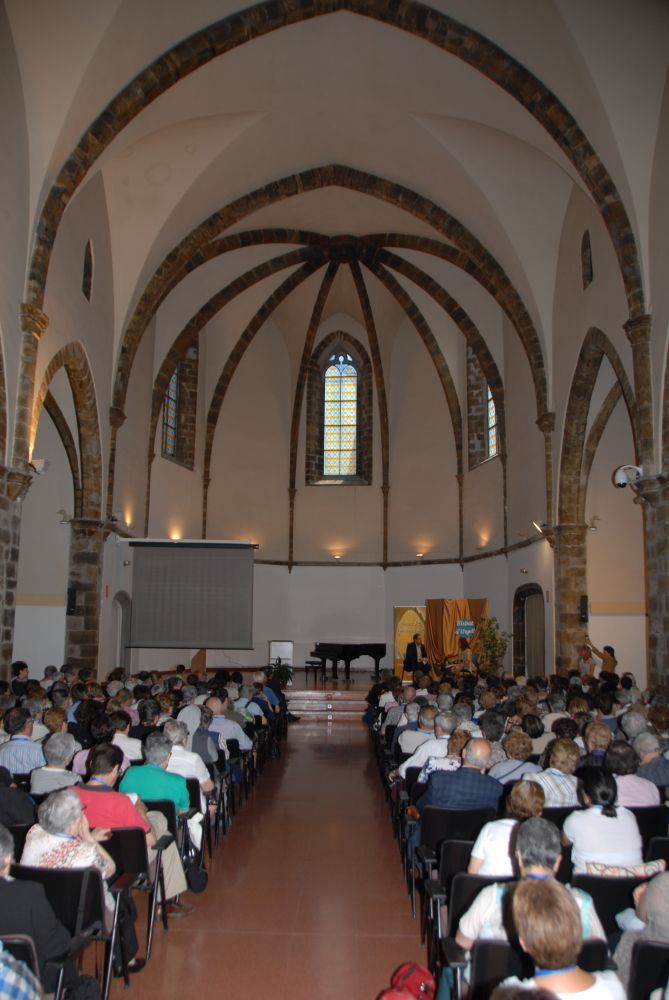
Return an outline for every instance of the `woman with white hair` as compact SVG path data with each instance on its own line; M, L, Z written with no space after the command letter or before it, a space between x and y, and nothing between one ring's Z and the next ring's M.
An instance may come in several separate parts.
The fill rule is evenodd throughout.
M73 736L68 733L53 733L43 745L43 750L46 761L46 765L31 772L30 791L36 795L47 794L76 784L81 781L81 776L68 769L75 754L77 744Z
M110 833L109 829L98 829L91 831L80 799L74 789L66 789L51 794L38 808L38 823L28 832L20 864L34 867L57 868L75 868L94 867L99 869L106 880L115 873L115 863L99 842L109 839Z

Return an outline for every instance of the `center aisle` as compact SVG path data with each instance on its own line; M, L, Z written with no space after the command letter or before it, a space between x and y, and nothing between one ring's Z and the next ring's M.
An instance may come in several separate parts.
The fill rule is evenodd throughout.
M141 1000L183 996L187 998L219 996L226 1000L318 1000L324 998L371 1000L388 984L392 970L404 960L424 962L417 921L412 921L398 854L366 727L360 723L327 725L303 722L291 726L280 760L271 762L238 814L229 835L221 839L212 864L207 892L185 897L196 909L187 919L171 920L167 935L157 922L153 954L146 970L131 979L131 991L122 992L122 980L114 983L112 995Z

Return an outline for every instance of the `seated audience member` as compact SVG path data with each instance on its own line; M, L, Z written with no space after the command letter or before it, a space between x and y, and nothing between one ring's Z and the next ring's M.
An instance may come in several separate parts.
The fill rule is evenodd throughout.
M662 704L652 704L648 710L648 721L652 727L652 730L660 741L661 749L662 754L669 749L669 706Z
M561 858L560 836L556 826L540 817L530 818L519 824L515 851L521 880L529 879L536 880L553 879L559 867ZM483 888L460 921L456 937L457 944L469 951L478 938L508 940L506 893L515 889L515 883L492 883ZM569 891L574 898L580 911L583 936L605 940L605 935L590 894L569 886Z
M502 743L502 741L505 731L507 718L503 712L492 710L486 710L479 718L478 723L482 737L490 743L491 749L489 765L491 768L500 762L505 760L506 756Z
M434 733L433 738L422 742L410 757L399 766L396 771L391 772L388 777L392 780L397 777L405 778L408 767L423 767L432 757L444 757L448 755L450 737L455 728L455 716L438 714L434 717Z
M635 815L625 808L615 806L617 791L615 778L602 768L584 768L581 775L582 787L581 795L586 808L573 812L564 821L562 838L565 844L572 843L572 860L575 873L586 873L588 864L596 863L624 867L642 864L642 842Z
M650 940L663 943L669 948L669 872L662 872L649 881L638 885L634 891L634 900L637 918L645 925L637 930L625 930L615 950L614 959L618 971L618 975L625 987L628 987L631 968L632 949L637 940Z
M545 729L543 721L535 714L527 713L522 716L520 729L529 736L532 741L532 754L541 754L547 745L553 738L553 734Z
M660 741L654 733L646 732L635 737L632 745L639 756L641 762L637 770L638 776L645 778L660 788L665 789L669 786L669 761L661 755ZM3 762L0 755L0 763L5 763ZM0 754L4 747L0 747Z
M15 958L4 944L0 941L0 996L10 998L14 1000L41 1000L43 994L41 984L38 978L28 967L26 963Z
M94 743L90 730L90 725L93 719L97 718L100 714L100 705L93 701L81 700L76 705L72 713L68 709L68 721L73 713L73 721L69 721L68 728L71 733L84 749L90 748Z
M143 800L167 799L173 801L178 811L188 811L190 801L185 779L180 775L167 772L172 746L171 741L160 732L155 732L146 737L143 748L145 765L129 767L121 780L120 791L127 793L136 793Z
M538 764L532 763L528 759L532 753L532 739L521 729L515 728L505 736L502 742L503 749L506 755L506 759L500 761L492 766L489 771L489 775L504 784L517 781L527 774L538 773L542 770Z
M156 700L160 709L160 713L156 725L161 728L167 721L174 719L175 698L171 693L166 692L162 692L156 695Z
M14 843L12 835L4 826L0 826L0 935L24 934L33 939L40 968L40 975L45 992L53 993L57 987L58 967L55 961L67 953L71 942L70 934L57 918L48 900L43 886L36 882L11 879L10 868L14 860ZM50 967L46 964L51 961L55 962Z
M139 718L139 724L130 727L130 736L134 739L143 742L147 736L155 732L160 719L161 711L158 702L152 698L147 698L140 700L137 707Z
M195 704L195 699L197 695L197 688L193 685L187 684L182 689L182 706L177 715L177 721L182 722L187 726L188 732L188 737L186 748L192 750L192 743L193 737L200 724L200 706Z
M46 765L31 772L30 790L37 795L49 794L54 791L76 784L81 781L81 776L67 769L74 757L76 743L73 736L69 733L57 733L52 735L44 742L43 747Z
M578 807L578 781L574 775L580 756L579 748L573 740L558 738L549 748L549 766L544 772L528 775L528 779L541 785L544 792L546 808L561 807Z
M91 826L112 829L127 827L139 827L145 832L150 863L155 859L155 845L158 839L168 832L167 821L162 813L153 811L148 812L140 797L116 791L115 786L123 759L121 749L111 744L100 744L92 749L90 762L91 778L85 785L79 786L76 790L85 808ZM187 890L187 885L177 845L173 842L162 854L166 898L170 915L187 915L193 909L189 905L176 902L174 898Z
M69 788L51 794L38 808L38 823L28 832L20 864L36 867L57 868L76 868L95 867L99 869L106 880L115 872L115 864L100 843L108 838L109 830L102 828L91 831L81 802L74 788Z
M31 825L35 818L35 805L31 798L21 789L17 788L8 769L0 765L0 823L6 826L20 826Z
M418 727L418 717L422 706L415 700L404 707L403 714L400 719L393 735L390 748L391 754L394 754L396 749L399 745L399 738L405 730L415 731Z
M210 732L215 733L227 740L238 740L240 751L252 750L253 744L239 724L227 718L225 712L228 706L228 697L226 689L221 689L221 697L214 696L207 699L205 705L212 710L213 716L210 725Z
M43 722L44 706L40 697L32 697L24 699L22 707L29 711L33 722L33 727L32 740L42 742L45 737L49 735L49 731Z
M437 713L437 709L429 705L425 705L420 708L417 720L417 727L414 731L407 727L400 735L398 739L398 743L402 753L413 754L422 743L435 738L434 723Z
M422 768L418 778L420 783L427 784L431 775L436 772L441 771L449 772L459 769L462 765L462 753L464 748L471 739L469 732L457 728L450 738L448 746L448 755L444 757L430 757Z
M163 734L172 744L172 749L167 768L168 772L180 775L185 778L196 778L200 784L201 794L201 808L203 812L206 806L206 796L214 790L214 783L201 757L196 752L186 750L188 731L186 725L176 720L171 720L165 723Z
M92 747L102 743L107 743L112 741L114 730L110 717L102 713L98 709L98 713L90 722L89 731ZM72 769L76 774L85 775L88 771L88 761L90 750L90 746L75 754L72 765ZM124 759L122 770L123 772L129 765L129 761L124 755Z
M238 696L234 703L234 707L239 710L244 710L250 714L253 718L259 718L267 725L267 719L261 707L253 698L254 690L252 685L247 685L243 683L243 676L239 674L242 680L237 682L238 692ZM237 674L233 674L233 679L236 675Z
M416 688L412 685L406 685L400 690L396 706L390 706L385 714L381 727L381 732L384 734L388 726L397 726L404 713L405 707L413 702L416 696Z
M495 779L484 774L489 762L490 745L487 740L475 738L469 740L462 752L462 766L457 770L446 772L437 771L430 776L426 790L417 803L418 812L431 805L458 809L475 809L496 808L504 787Z
M11 708L4 716L4 727L10 738L7 742L0 745L0 766L6 767L12 775L26 774L44 765L45 761L42 746L32 740L33 721L29 712L23 708Z
M606 753L604 765L605 769L616 778L617 794L616 805L627 807L638 807L655 806L660 804L660 795L658 787L646 778L640 777L636 774L640 761L639 756L632 746L621 740L615 740L609 747Z
M585 729L583 738L586 752L579 760L578 769L592 766L599 767L603 766L606 752L613 738L610 728L601 722L590 722Z
M134 738L129 735L131 724L131 719L129 714L125 711L120 710L112 713L108 716L110 722L114 730L111 742L121 749L125 757L130 761L142 761L142 741Z
M26 689L29 677L29 671L28 664L23 661L14 661L11 666L12 676L11 689L14 696L18 699L22 698L26 693Z
M636 710L636 708L632 708L618 719L618 725L628 742L633 744L636 737L643 733L649 732L649 725L643 710Z
M200 718L200 722L192 736L192 746L193 752L198 754L205 764L217 764L219 759L219 747L227 756L227 749L223 737L219 736L219 745L217 746L210 734L210 729L213 713L211 709L204 705L197 708Z
M544 804L544 797L542 789L534 783L520 780L515 783L506 799L505 806L506 817L485 824L474 843L468 868L468 873L501 878L513 877L516 873L514 835L518 823L531 817L541 816Z
M518 985L539 986L556 996L592 1000L625 1000L625 991L616 974L609 970L592 974L578 967L577 962L584 938L578 906L568 888L553 879L525 880L515 890L512 901L513 920L521 946L532 958L536 966L534 975L530 980L520 981L514 978L505 981L504 985Z

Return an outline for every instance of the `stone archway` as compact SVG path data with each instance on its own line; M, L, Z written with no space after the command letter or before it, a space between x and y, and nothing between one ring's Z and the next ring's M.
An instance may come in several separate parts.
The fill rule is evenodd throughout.
M96 669L99 640L100 588L104 539L104 527L101 517L102 483L102 456L95 386L85 350L79 342L71 342L58 352L47 367L35 401L30 439L34 439L42 408L48 408L49 387L55 375L61 368L65 369L73 398L78 428L79 460L79 482L73 477L75 489L79 486L80 508L70 522L71 537L67 588L75 594L72 610L66 617L65 658L74 666Z
M585 503L589 475L595 450L620 393L627 407L636 449L637 445L637 404L627 376L619 356L606 334L596 328L591 328L584 339L572 381L564 422L559 480L558 522L554 529L556 598L555 602L557 665L560 672L566 673L572 662L576 645L585 639L585 631L579 615L579 599L587 593L587 565ZM606 398L588 433L588 420L593 392L602 361L606 356L617 378L616 385Z
M542 587L536 583L529 583L517 589L513 601L513 675L524 674L528 676L541 676L545 675L544 630L544 597ZM528 631L533 632L540 623L541 627L536 629L541 635L538 643L528 642ZM537 663L538 657L534 645L541 646L541 660Z
M129 672L131 655L130 646L131 599L129 594L125 591L119 591L114 595L113 604L116 615L116 657L115 666L121 668L125 673Z

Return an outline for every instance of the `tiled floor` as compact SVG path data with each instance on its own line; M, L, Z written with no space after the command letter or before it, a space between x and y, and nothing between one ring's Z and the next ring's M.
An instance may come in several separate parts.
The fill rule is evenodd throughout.
M205 894L185 897L197 908L189 918L171 921L167 935L157 925L152 958L145 971L132 978L128 1000L173 997L221 996L225 1000L328 1000L371 1000L388 984L391 972L402 960L424 961L417 924L411 918L398 856L366 729L360 724L300 724L292 725L281 761L272 762L239 814L229 835L221 841L210 870L210 882ZM115 981L111 995L122 996L122 981Z

